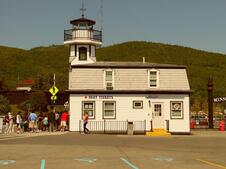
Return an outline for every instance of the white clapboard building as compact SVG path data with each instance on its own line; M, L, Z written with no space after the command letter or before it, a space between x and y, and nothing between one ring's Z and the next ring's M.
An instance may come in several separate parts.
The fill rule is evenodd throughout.
M93 29L95 21L83 17L70 21L74 28L64 31L64 44L70 45L70 55L69 86L68 90L69 96L70 126L70 131L82 131L82 116L84 112L88 112L89 116L89 129L94 131L107 131L111 132L128 130L127 122L133 125L134 133L136 130L153 131L156 129L161 129L173 133L190 133L190 104L189 100L191 92L186 71L186 66L165 64L160 64L140 62L98 62L95 55L96 49L100 47L102 43L102 32Z

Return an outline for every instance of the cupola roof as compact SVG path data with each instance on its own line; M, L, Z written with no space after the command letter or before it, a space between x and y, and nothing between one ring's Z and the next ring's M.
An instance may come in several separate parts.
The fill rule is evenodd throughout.
M76 26L80 24L81 23L87 23L89 27L90 26L91 26L95 24L96 22L92 20L82 17L81 18L73 20L72 20L69 22L73 25L77 25Z

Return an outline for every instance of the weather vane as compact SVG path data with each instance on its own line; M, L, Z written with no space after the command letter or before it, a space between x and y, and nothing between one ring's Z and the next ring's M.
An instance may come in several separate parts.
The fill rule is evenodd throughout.
M84 0L82 0L82 8L80 8L80 11L82 11L82 19L84 16L84 11L86 11L86 8L84 8Z

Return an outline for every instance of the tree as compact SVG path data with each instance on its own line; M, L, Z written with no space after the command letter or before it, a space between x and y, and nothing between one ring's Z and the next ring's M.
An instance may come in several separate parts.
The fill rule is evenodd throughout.
M0 95L0 114L6 114L10 111L10 107L9 100L5 97L2 95Z
M45 90L45 78L44 74L38 74L35 80L35 82L33 86L32 85L32 89L37 91L38 90Z
M46 97L45 92L38 91L40 92L34 92L32 93L28 104L30 104L30 106L31 110L42 111L46 111L47 109L47 105L48 105Z
M0 94L5 92L8 91L8 87L5 83L4 80L0 79Z

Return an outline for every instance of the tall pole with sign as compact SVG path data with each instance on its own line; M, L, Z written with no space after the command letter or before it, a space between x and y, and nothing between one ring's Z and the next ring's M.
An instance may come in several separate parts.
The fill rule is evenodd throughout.
M52 96L51 95L51 100L53 103L54 105L55 103L55 102L57 99L56 93L57 94L59 90L58 89L55 85L55 74L54 72L53 81L53 86L49 89L49 93L50 92Z

